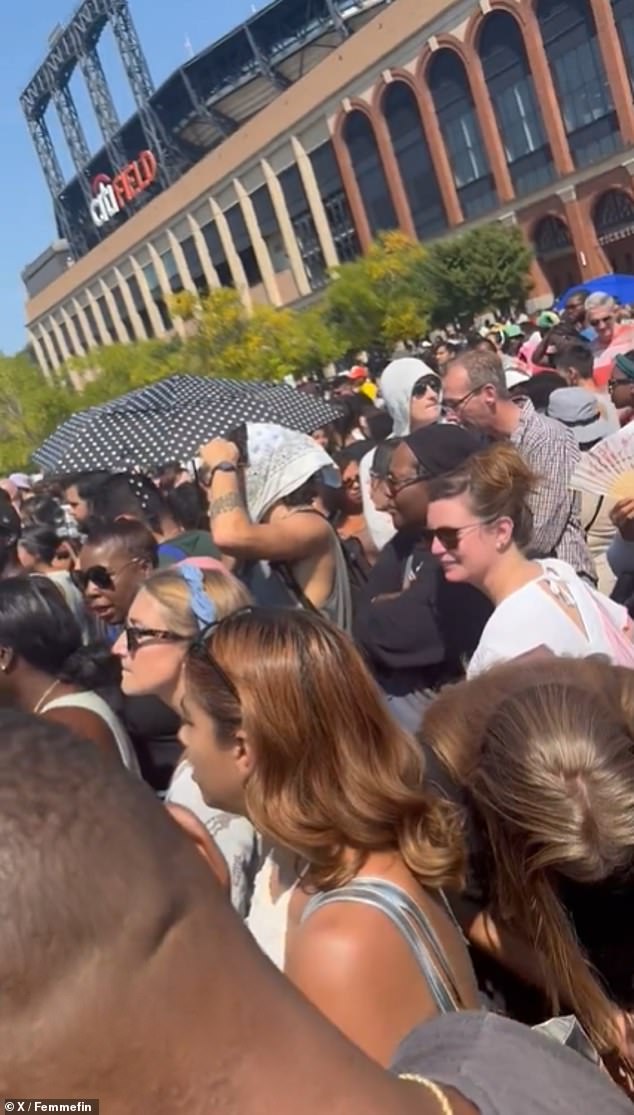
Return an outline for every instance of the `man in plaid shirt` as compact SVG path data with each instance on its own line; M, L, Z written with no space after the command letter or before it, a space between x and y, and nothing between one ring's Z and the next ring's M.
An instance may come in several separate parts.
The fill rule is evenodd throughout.
M586 543L580 519L580 496L569 488L570 480L581 453L571 432L559 423L536 412L530 399L510 398L501 361L496 353L470 349L458 356L449 366L443 380L443 405L457 415L461 423L494 440L508 439L520 452L531 469L539 478L539 487L530 500L534 519L533 552L538 557L552 556L568 562L579 575L596 585L594 564Z

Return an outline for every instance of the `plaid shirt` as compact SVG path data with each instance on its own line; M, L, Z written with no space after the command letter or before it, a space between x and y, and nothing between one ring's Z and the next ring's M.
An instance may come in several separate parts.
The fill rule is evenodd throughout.
M579 493L573 492L569 486L572 475L580 457L580 451L571 432L558 422L537 413L530 399L523 398L517 401L520 409L520 421L510 440L539 479L539 486L530 503L534 518L533 550L538 557L553 556L567 562L578 574L582 574L596 582L596 570L585 540L580 517L581 503Z

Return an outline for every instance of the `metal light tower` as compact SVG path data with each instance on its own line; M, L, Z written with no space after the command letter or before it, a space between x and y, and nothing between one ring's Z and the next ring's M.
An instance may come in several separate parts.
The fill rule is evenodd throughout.
M168 135L150 102L155 87L126 0L83 0L68 24L54 31L47 56L21 96L20 101L51 195L60 228L76 257L88 249L88 238L100 235L90 224L88 210L91 200L90 173L91 155L68 83L77 66L81 70L112 167L113 174L125 166L131 153L124 150L121 138L121 125L98 52L99 40L106 26L111 27L138 110L147 145L156 157L159 178L163 186L169 185L184 170L184 157L178 146ZM86 212L72 219L62 195L67 187L46 122L46 112L52 102L57 111L86 206Z

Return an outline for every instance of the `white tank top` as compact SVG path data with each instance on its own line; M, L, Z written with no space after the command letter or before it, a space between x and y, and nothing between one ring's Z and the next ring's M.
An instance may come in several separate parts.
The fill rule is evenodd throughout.
M40 709L40 714L56 708L80 708L90 711L104 721L114 737L121 760L126 768L132 772L140 775L140 770L136 754L129 737L122 723L104 699L91 690L62 696L49 701Z

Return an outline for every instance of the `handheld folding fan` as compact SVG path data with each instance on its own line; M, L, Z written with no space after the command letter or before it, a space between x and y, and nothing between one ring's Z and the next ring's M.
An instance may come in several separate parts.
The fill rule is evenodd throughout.
M634 422L601 441L589 451L584 453L571 478L570 486L576 490L602 496L609 496L616 499L634 498Z

